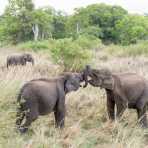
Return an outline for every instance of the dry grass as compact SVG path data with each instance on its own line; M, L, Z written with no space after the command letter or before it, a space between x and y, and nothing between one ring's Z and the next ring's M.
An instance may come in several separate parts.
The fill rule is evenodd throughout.
M59 66L52 64L47 56L43 54L38 54L32 53L36 60L36 64L33 68L30 64L25 67L18 66L9 68L10 69L2 68L0 71L0 139L0 148L68 148L147 148L148 142L148 130L144 130L138 127L136 114L134 110L127 110L124 114L123 118L118 122L112 123L108 121L106 109L106 102L105 95L104 91L98 88L94 88L90 86L84 89L80 88L77 92L73 92L67 95L66 100L67 111L66 122L65 128L63 130L55 129L54 126L54 118L53 114L41 117L36 121L32 124L31 128L27 134L23 135L17 132L15 127L16 101L16 96L21 85L27 81L34 78L45 77L51 77L57 75L61 70ZM148 59L143 57L131 58L114 58L110 57L105 60L99 60L100 52L95 61L95 67L107 67L115 71L129 71L136 72L148 78ZM0 56L0 66L4 66L6 57L12 51L1 49Z

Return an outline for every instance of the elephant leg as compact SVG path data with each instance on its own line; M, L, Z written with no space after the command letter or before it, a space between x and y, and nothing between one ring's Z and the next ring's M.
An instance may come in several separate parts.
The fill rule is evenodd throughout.
M24 62L21 62L21 65L25 66L26 65L26 61L22 61Z
M55 119L56 127L64 128L62 127L64 127L65 115L65 109L66 111L65 106L65 97L61 97L58 101L55 108L54 115L55 115Z
M37 119L39 114L38 110L37 109L39 108L35 108L33 105L33 109L32 107L29 112L28 110L26 114L25 117L26 115L26 120L24 124L19 128L21 129L19 129L21 133L25 133L28 129L28 128L31 124L31 123Z
M144 108L137 108L137 110L138 120L141 125L143 128L147 128L148 126L146 112L146 106L142 107Z
M113 97L111 93L107 92L107 109L108 115L110 120L114 120L115 118L115 110L114 112L115 106L115 102L112 97Z
M9 63L7 61L7 69L9 67Z
M116 115L117 119L120 119L124 112L127 107L127 103L125 102L118 102L116 103L117 109L117 114Z
M63 108L62 110L56 109L58 110L54 111L55 118L56 128L59 128L57 127L63 128L64 127L65 115L65 111Z

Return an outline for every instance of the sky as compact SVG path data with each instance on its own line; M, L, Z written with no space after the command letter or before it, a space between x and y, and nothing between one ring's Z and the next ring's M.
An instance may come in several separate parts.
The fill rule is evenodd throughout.
M51 6L55 8L57 10L62 10L68 13L68 14L72 14L73 13L73 9L79 7L84 7L90 4L99 3L103 3L101 2L111 5L117 5L121 6L127 10L131 13L140 13L138 14L148 13L148 0L33 0L34 3L37 8L40 7L47 6ZM8 4L7 0L0 0L0 14L2 14L6 5Z

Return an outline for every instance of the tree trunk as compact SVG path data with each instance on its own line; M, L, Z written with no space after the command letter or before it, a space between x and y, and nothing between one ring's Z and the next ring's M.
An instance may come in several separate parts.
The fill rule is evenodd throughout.
M79 34L79 23L77 23L76 26L76 33Z
M38 24L34 24L32 28L34 35L34 41L37 41L38 39L39 33L39 29Z
M43 31L41 34L41 39L43 40L45 37L45 35Z

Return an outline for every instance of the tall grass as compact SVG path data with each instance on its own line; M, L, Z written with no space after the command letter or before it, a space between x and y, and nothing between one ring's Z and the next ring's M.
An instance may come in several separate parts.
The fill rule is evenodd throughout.
M110 54L116 56L128 56L126 57L131 56L133 57L143 55L148 56L148 40L145 41L140 41L136 44L127 46L111 45L106 47L105 50Z

